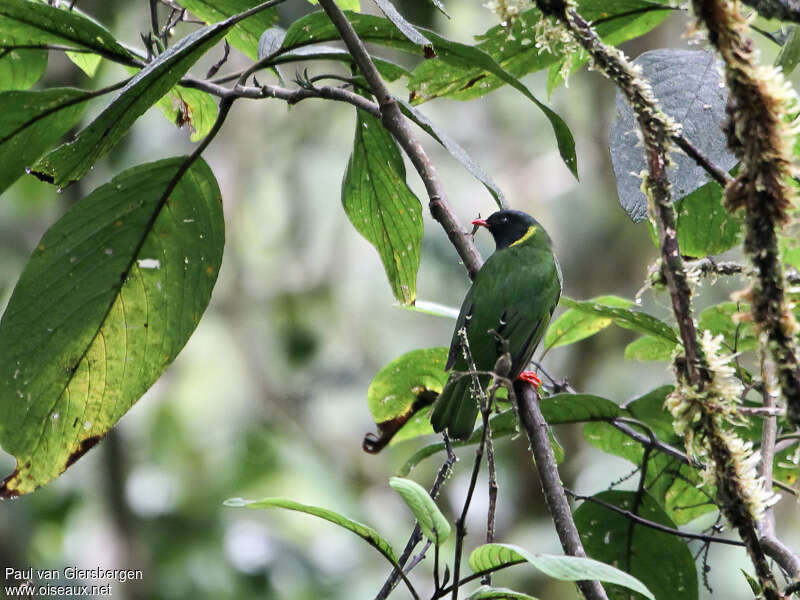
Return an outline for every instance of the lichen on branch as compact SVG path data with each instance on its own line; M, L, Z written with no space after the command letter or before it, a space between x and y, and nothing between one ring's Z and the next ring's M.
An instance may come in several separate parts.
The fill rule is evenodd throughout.
M797 112L797 102L791 88L777 69L759 65L757 52L749 35L748 20L740 13L736 4L728 0L693 0L693 7L699 22L707 29L709 40L724 60L726 83L729 89L728 120L725 129L729 148L740 160L739 173L726 189L726 204L730 211L744 210L746 229L744 248L754 268L755 277L748 293L754 324L775 363L782 393L787 405L787 417L796 425L800 425L800 365L795 338L797 324L787 304L784 293L785 279L778 243L778 232L789 221L789 212L794 206L795 194L789 180L793 174L791 141L798 129L787 116Z

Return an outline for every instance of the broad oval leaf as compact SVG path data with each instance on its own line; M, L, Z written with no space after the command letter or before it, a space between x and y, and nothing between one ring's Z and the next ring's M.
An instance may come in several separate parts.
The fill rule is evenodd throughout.
M239 498L233 498L223 502L226 507L242 507L250 509L279 508L305 513L328 521L352 532L360 537L396 565L396 557L394 551L389 542L382 537L377 531L367 525L351 519L332 510L316 506L303 504L286 498L273 497L259 500L246 500Z
M0 6L0 43L6 45L6 35L14 39L14 43L25 44L55 44L90 50L99 55L124 64L135 64L132 54L120 44L108 30L88 16L75 9L70 10L58 8L42 2L34 2L27 0L4 0Z
M0 48L0 92L10 90L26 90L32 87L45 73L48 62L48 51L32 49L18 49L12 50L6 53ZM7 37L0 41L3 45L9 42Z
M671 360L672 355L678 344L663 339L650 336L643 336L632 342L627 345L624 351L624 358L627 360L634 360L643 362L652 361L667 361Z
M470 568L476 573L498 568L506 565L527 562L550 577L564 581L593 580L616 584L637 592L651 600L656 599L642 582L627 573L609 565L592 559L586 558L531 553L517 546L506 544L484 544L473 551L469 559Z
M51 147L77 123L91 94L81 90L70 88L53 88L43 91L16 91L0 93L0 194L25 172L25 168L30 165Z
M618 405L605 398L589 394L578 394L563 393L541 398L540 403L540 408L545 419L550 425L612 419L620 415L621 411Z
M17 459L17 469L0 485L0 496L22 495L55 478L97 442L154 383L186 343L207 307L222 259L224 228L220 194L212 172L203 161L194 163L167 198L164 194L186 159L178 157L130 168L80 201L45 233L20 277L0 323L0 445Z
M741 242L742 219L740 215L732 214L723 206L724 189L715 181L710 181L679 200L676 204L676 226L681 254L690 257L703 257L723 253Z
M424 535L432 542L438 546L446 542L450 535L451 531L450 525L434 501L426 490L415 481L398 477L392 477L389 482L390 487L398 493L403 499L417 520Z
M133 77L120 93L92 123L78 133L74 140L60 146L46 155L34 165L33 170L39 177L60 187L67 185L79 179L88 172L92 165L115 145L141 115L171 89L197 60L231 28L235 21L230 20L197 30L160 55Z
M279 16L275 8L262 11L243 20L234 26L226 36L231 45L253 60L259 58L258 53L259 41L263 32L271 27L278 21ZM211 24L229 18L261 4L264 0L177 0L178 3L193 13L207 24Z
M544 345L545 349L571 344L591 336L612 324L613 320L609 317L575 309L568 309L551 323L545 336ZM624 308L630 307L635 303L631 300L612 295L595 297L591 301L607 306L614 306Z
M597 560L619 566L645 584L658 600L696 600L698 596L698 584L696 568L691 552L685 540L675 535L634 523L626 516L590 500L582 503L574 512L574 519L587 555ZM635 511L636 515L651 521L675 529L676 525L669 516L648 493L644 492L637 498L637 492L612 490L599 493L593 498L628 511ZM630 597L628 590L612 586L606 589L610 600L622 600Z
M642 70L643 76L650 81L656 98L664 112L682 124L684 134L710 160L725 170L731 169L736 163L736 159L727 149L726 140L721 128L726 119L725 109L727 101L726 87L720 85L720 63L710 51L692 51L673 49L659 49L643 53L634 61ZM642 191L639 173L647 169L643 147L638 142L638 130L632 110L619 92L616 103L617 117L611 127L609 139L612 160L620 203L634 222L645 220L647 213L647 200ZM709 180L707 172L692 159L681 153L673 153L671 157L677 167L667 170L675 200L688 195Z
M399 441L426 434L433 433L428 416L431 406L447 381L448 375L444 369L449 349L445 347L426 348L415 350L402 355L386 365L376 374L367 391L367 400L369 409L381 433L381 437L390 437L393 442Z
M489 586L482 586L469 595L466 600L539 600L536 598L524 593L515 591L508 588L501 588Z
M659 319L653 316L636 309L611 306L595 301L578 301L562 296L560 302L566 306L585 313L610 318L618 326L676 343L679 341L675 329Z
M361 110L357 110L356 130L353 150L346 169L342 185L342 201L346 214L357 231L369 241L378 251L395 297L404 304L413 304L416 297L416 282L423 230L421 203L407 185L403 159L393 138L378 120Z

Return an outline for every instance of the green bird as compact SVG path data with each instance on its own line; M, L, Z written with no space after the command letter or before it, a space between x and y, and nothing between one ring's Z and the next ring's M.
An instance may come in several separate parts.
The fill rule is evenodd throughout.
M539 223L527 213L514 210L500 210L486 219L475 219L472 224L487 228L494 238L496 249L478 272L463 302L452 339L446 370L454 370L435 404L431 418L434 431L446 430L453 439L465 439L472 433L478 412L478 404L471 392L472 377L462 375L470 369L462 347L461 329L465 329L470 352L477 371L493 371L497 362L506 372L510 380L520 378L539 386L541 382L532 371L523 373L545 332L561 293L562 279L560 267L553 253L551 239ZM479 377L483 389L490 384L491 376L483 375Z

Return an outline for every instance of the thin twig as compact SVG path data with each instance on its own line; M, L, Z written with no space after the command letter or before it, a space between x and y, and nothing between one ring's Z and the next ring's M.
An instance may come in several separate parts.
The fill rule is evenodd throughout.
M743 547L744 543L739 540L721 538L702 534L681 531L644 518L633 512L602 500L593 496L587 496L576 493L566 488L565 492L571 497L577 500L588 501L597 504L626 517L633 523L639 524L652 529L687 539L698 540L706 542Z

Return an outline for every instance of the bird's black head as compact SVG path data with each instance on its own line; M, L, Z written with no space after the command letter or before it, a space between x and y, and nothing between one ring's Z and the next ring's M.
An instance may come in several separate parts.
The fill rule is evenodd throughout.
M486 219L477 219L471 222L475 225L486 227L493 236L496 244L496 249L500 250L527 240L536 241L549 245L551 240L540 224L530 215L524 212L516 210L502 210L494 213Z

